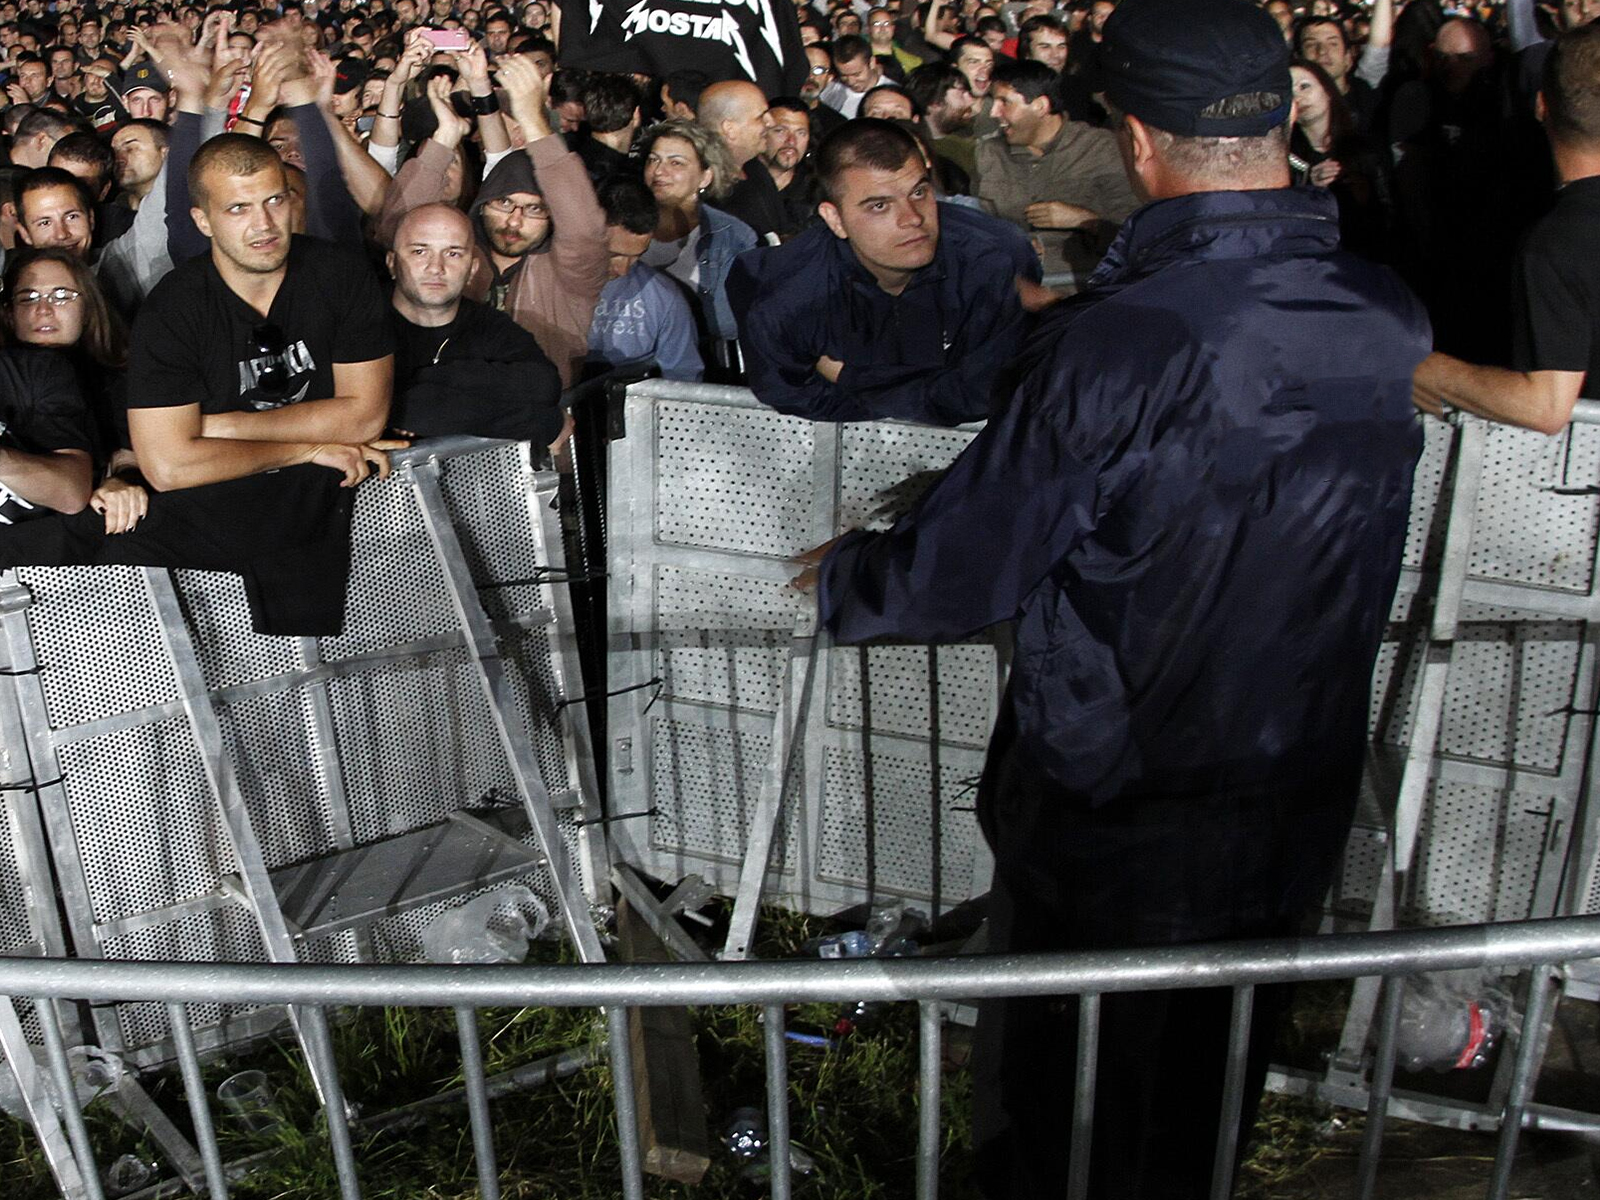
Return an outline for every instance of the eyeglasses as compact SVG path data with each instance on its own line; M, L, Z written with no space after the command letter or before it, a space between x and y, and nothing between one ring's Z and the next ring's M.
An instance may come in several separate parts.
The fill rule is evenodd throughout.
M44 292L34 289L21 290L14 294L13 301L16 305L29 306L45 301L54 307L62 307L81 297L82 292L66 287L57 287Z
M549 217L549 209L544 203L536 201L520 205L514 203L508 198L503 197L485 202L483 207L500 215L508 216L519 210L527 219L543 219Z
M816 76L820 76L830 74L832 69L826 66L813 66L810 71L811 75Z
M292 372L282 358L287 347L286 337L280 327L273 323L268 322L256 326L251 330L250 349L253 355L273 359L268 364L261 367L256 374L256 383L264 392L281 395L287 390Z

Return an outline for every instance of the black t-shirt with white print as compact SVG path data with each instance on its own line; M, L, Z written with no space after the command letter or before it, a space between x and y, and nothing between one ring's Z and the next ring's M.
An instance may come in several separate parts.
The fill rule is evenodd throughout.
M226 285L208 253L184 262L160 281L141 306L134 331L126 402L129 408L177 407L196 403L204 414L270 410L303 400L323 399L335 395L333 364L371 361L392 353L393 345L388 305L370 266L360 254L330 242L297 235L292 240L285 277L265 319Z
M71 363L57 351L17 346L0 352L0 445L36 455L71 449L93 452L93 422ZM30 503L0 482L0 528L47 514L52 510Z

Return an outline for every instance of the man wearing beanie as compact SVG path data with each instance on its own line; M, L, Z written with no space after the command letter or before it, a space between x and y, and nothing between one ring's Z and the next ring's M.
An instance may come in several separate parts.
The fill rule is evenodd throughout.
M1291 88L1286 47L1276 23L1248 0L1125 0L1105 25L1102 60L1121 156L1141 206L1127 220L1082 295L1048 313L1025 354L1019 384L944 478L887 534L846 534L817 570L821 615L840 640L956 641L996 622L1015 622L1016 653L979 794L979 816L995 856L991 949L1017 951L1145 948L1296 933L1323 896L1349 831L1361 774L1370 676L1399 573L1420 434L1410 407L1412 373L1432 341L1423 308L1391 272L1340 251L1337 207L1325 190L1288 187L1287 141ZM1088 1194L1116 1200L1185 1200L1210 1196L1231 1016L1228 988L1103 997ZM1079 1003L1071 997L985 1005L977 1039L975 1139L985 1194L1019 1199L1066 1194ZM1256 991L1242 1120L1247 1141L1286 988Z

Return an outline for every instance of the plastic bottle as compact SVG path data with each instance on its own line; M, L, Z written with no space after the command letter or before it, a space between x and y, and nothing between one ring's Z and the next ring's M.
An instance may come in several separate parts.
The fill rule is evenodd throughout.
M1509 998L1498 982L1480 972L1466 971L1408 978L1397 1032L1397 1064L1410 1071L1446 1071L1478 1068L1485 1064L1494 1045L1502 1035L1511 1011Z
M865 931L854 930L819 939L809 944L819 958L828 959L859 958L871 956L873 949L871 938Z

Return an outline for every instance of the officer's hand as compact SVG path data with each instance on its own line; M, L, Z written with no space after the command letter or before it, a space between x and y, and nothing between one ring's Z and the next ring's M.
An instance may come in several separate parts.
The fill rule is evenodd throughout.
M815 368L818 374L831 383L837 383L840 374L844 365L843 363L827 356L823 356L818 359Z
M791 562L803 569L791 579L790 586L798 591L809 595L815 592L819 578L820 564L839 539L835 538L825 543L794 557Z

